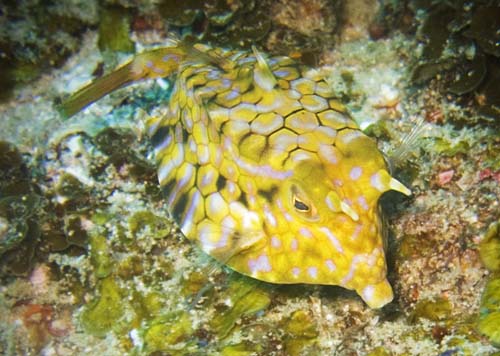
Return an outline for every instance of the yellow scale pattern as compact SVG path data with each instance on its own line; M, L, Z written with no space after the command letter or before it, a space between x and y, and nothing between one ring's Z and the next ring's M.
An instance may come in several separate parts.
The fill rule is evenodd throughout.
M214 49L200 45L190 47L180 43L175 46L144 53L125 66L91 84L70 98L62 108L69 116L116 88L140 79L176 75L166 117L149 119L148 129L155 147L159 179L172 215L186 237L199 245L204 251L238 272L272 283L301 283L338 285L356 291L370 307L379 308L393 300L392 290L386 278L386 266L382 228L377 202L382 193L391 189L410 195L409 190L389 175L384 159L373 140L363 134L324 80L314 70L309 70L286 57L265 58L255 50L251 53Z

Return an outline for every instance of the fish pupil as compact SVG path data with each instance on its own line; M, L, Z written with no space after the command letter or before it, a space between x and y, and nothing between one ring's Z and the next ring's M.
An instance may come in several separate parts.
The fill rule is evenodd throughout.
M309 207L303 202L299 200L296 198L294 198L294 207L298 210L304 212L305 212L309 211Z

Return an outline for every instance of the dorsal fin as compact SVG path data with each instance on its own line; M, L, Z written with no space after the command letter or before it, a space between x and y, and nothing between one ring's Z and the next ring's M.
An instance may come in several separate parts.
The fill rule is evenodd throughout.
M424 117L422 116L417 118L411 131L404 136L402 138L396 148L391 151L387 154L387 160L391 171L405 162L410 154L416 150L419 146L419 140L423 137L425 137L426 132L431 128L425 121Z
M252 46L252 49L257 61L257 64L254 71L254 80L257 85L262 89L266 91L270 91L277 85L277 81L263 55L257 50L255 46Z

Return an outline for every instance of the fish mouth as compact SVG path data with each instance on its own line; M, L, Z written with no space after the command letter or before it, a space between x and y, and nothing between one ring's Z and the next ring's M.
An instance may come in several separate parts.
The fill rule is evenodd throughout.
M360 289L355 290L363 300L370 308L377 309L381 308L386 305L392 301L394 297L392 288L387 279L385 277L381 282L374 284L369 284Z

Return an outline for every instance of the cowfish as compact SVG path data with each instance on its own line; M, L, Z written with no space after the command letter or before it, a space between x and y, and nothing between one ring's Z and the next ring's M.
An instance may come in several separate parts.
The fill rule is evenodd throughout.
M214 48L200 44L188 44L179 41L170 46L144 52L116 70L96 80L71 96L60 108L69 117L112 91L128 84L144 79L169 78L174 85L163 117L148 117L146 128L154 147L159 180L170 213L184 235L208 254L235 271L262 281L279 284L311 284L334 285L355 291L370 308L380 308L393 300L393 291L387 279L384 232L378 202L384 192L394 190L410 196L410 190L390 175L386 161L374 141L363 133L323 77L318 73L285 56L269 57L256 49L243 51Z

